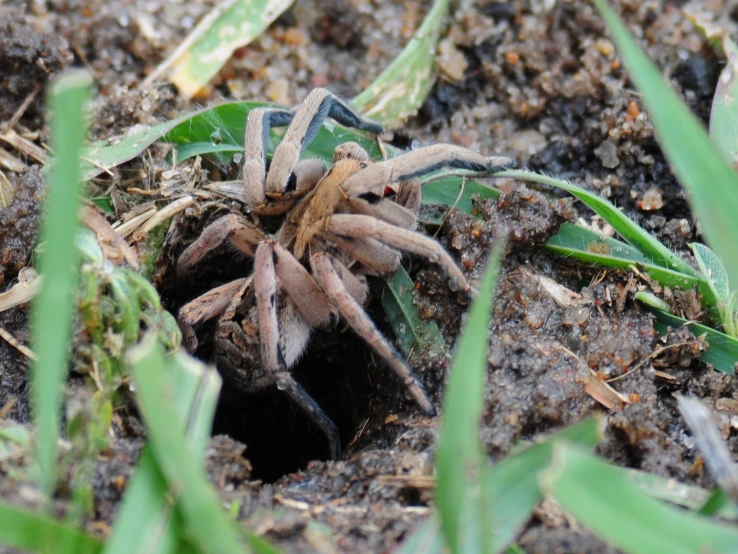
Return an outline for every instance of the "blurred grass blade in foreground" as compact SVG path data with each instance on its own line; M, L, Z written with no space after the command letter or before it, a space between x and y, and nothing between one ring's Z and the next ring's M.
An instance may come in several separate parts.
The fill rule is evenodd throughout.
M216 554L226 554L245 551L247 546L242 545L234 523L228 519L220 504L215 492L206 479L202 465L202 456L196 456L197 446L185 441L185 433L182 423L174 415L182 412L181 403L179 410L176 395L177 391L172 382L172 369L166 361L163 350L153 333L149 333L140 344L129 351L128 357L136 390L136 395L142 418L147 428L149 440L148 444L159 469L165 478L188 533L196 545L205 552Z
M581 524L612 545L630 554L691 554L702 552L725 554L738 552L738 530L733 526L714 522L705 517L670 506L652 498L641 492L622 469L610 465L574 444L563 441L554 444L553 461L550 469L541 474L539 479L543 492L550 495Z
M130 552L145 552L160 554L179 552L181 538L187 534L183 519L172 502L167 481L159 469L149 446L142 454L134 474L127 487L121 507L113 529L113 534L105 547L104 554L126 554ZM198 460L203 458L209 439L221 384L221 377L214 371L181 351L167 358L167 373L175 389L175 412L178 423L183 428L194 458Z
M85 71L76 70L62 74L51 86L48 100L50 107L51 145L55 154L49 170L49 185L41 226L40 242L43 246L38 267L43 280L40 292L33 305L32 316L32 346L39 359L32 366L31 376L42 490L50 498L55 490L62 385L66 376L74 306L74 291L79 271L79 252L74 242L79 224L77 215L83 190L79 158L86 130L84 109L92 82L90 74Z
M488 265L480 286L480 291L471 306L468 319L456 346L450 375L444 397L441 433L436 457L437 487L437 503L443 531L452 552L490 552L491 505L494 501L484 489L483 471L486 465L486 457L479 438L479 429L483 407L487 368L488 332L500 265L507 241L503 238L498 238L490 254Z

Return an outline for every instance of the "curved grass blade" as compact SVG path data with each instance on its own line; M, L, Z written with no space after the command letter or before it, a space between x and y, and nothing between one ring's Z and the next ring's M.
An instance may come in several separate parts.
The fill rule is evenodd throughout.
M79 164L79 155L86 132L84 108L92 82L90 74L83 71L71 71L62 75L50 89L52 148L56 154L51 163L49 175L49 191L45 204L40 237L45 246L38 266L43 279L39 295L34 301L32 315L32 348L39 357L32 365L31 376L38 440L38 460L41 471L41 488L49 499L53 493L56 481L57 447L59 433L62 383L67 373L68 349L72 328L72 316L74 308L74 289L78 278L80 254L74 242L79 224L77 216L83 190Z
M391 128L395 128L402 124L408 117L415 115L424 102L435 81L435 54L441 30L449 4L449 0L436 0L421 26L400 55L382 73L369 87L352 100L354 108L365 110L367 116Z
M453 553L468 551L490 552L490 537L488 531L492 526L491 505L493 501L484 489L485 483L483 476L486 461L479 437L479 428L483 406L483 396L487 366L488 331L499 269L505 246L504 238L495 243L477 296L471 306L467 323L457 344L448 384L444 397L441 433L436 457L437 487L437 504L445 537Z
M245 546L241 544L236 528L223 511L218 499L206 479L195 447L186 443L181 423L172 415L178 412L176 405L176 389L171 382L170 371L166 371L163 352L154 335L150 334L140 344L132 349L128 355L137 392L137 399L143 419L149 434L149 446L159 469L165 477L178 509L182 516L189 534L202 551L223 554L245 551Z
M148 76L142 86L147 88L163 73L168 72L170 80L186 98L192 97L212 79L231 57L235 50L246 45L256 38L281 14L290 7L294 0L222 0L198 23L192 31L167 59Z
M557 234L552 237L546 244L547 249L558 254L586 263L628 271L634 266L646 273L663 286L687 290L698 288L702 297L702 304L712 311L716 321L720 320L717 310L717 302L712 288L706 280L692 274L686 274L668 269L653 263L636 248L612 238L602 236L590 230L574 224L564 223Z
M569 440L585 448L594 449L601 441L601 430L598 418L590 418L543 439L541 443L523 449L508 456L485 473L485 479L492 509L494 528L492 552L500 552L513 541L543 498L538 482L537 475L551 464L554 443L562 439Z
M637 248L653 264L688 275L695 276L699 274L688 264L682 260L654 237L625 215L609 201L570 182L524 170L508 170L496 174L496 176L520 179L539 183L560 188L568 192L583 202L612 226L626 242Z
M641 492L622 471L608 464L577 446L563 441L554 445L553 462L550 468L540 476L541 489L552 496L583 525L616 547L633 554L691 554L697 552L732 553L738 551L738 529L732 526L716 523L700 515L688 513L662 503Z
M25 551L42 553L66 551L82 554L98 554L102 549L102 542L78 529L55 519L47 515L40 514L18 507L0 503L0 544Z
M725 265L731 282L738 283L738 258L735 254L738 241L738 229L735 215L738 211L738 176L709 139L706 131L677 95L665 82L661 73L630 35L627 29L605 0L593 0L610 31L632 79L641 93L649 115L653 122L665 154L681 183L689 191L691 204L710 246L720 257Z

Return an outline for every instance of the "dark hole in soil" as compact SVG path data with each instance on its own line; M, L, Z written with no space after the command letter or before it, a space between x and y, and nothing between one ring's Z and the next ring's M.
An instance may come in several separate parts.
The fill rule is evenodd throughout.
M329 451L326 437L309 416L284 393L274 386L260 392L247 394L224 381L212 434L226 434L246 445L245 456L253 466L252 478L272 482L289 473L305 468L310 460L328 460ZM312 340L304 356L293 371L295 377L337 425L344 451L368 416L371 391L369 367L371 363L370 348L341 322L336 329L314 332ZM176 314L182 305L212 288L248 274L251 270L251 261L225 247L210 254L185 276L175 277L173 271L161 281L160 291L165 307ZM212 320L195 327L199 343L195 356L207 363L214 363L214 336L216 321ZM382 313L375 300L369 307L373 315Z
M310 460L328 460L328 444L325 436L309 416L286 395L275 387L253 394L246 394L226 384L222 392L213 429L213 434L226 434L248 446L244 454L253 466L252 478L272 483L284 475L305 468ZM339 428L343 449L351 441L362 420L367 416L369 403L366 348L362 341L350 332L334 332L317 333L312 345L293 373L295 377L313 397Z

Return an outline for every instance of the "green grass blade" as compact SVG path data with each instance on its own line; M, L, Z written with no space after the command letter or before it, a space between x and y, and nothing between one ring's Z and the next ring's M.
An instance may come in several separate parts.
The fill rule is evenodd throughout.
M280 554L283 552L262 538L249 533L246 534L246 539L252 551L256 554Z
M673 479L663 477L643 471L623 468L617 468L624 473L628 480L649 496L697 512L714 494L702 488L677 482ZM722 517L732 519L738 518L738 508L733 504L729 502L726 506L721 506L717 513Z
M505 246L505 240L498 240L494 246L477 296L471 306L467 323L456 346L450 377L444 397L441 433L436 457L437 487L437 504L445 537L453 553L464 552L489 552L489 535L486 531L492 524L490 517L492 499L484 495L482 474L485 464L485 457L479 437L479 428L483 405L483 395L487 365L488 331L499 269Z
M158 467L148 446L142 455L135 473L128 486L111 538L106 545L104 554L126 554L130 552L143 552L162 554L176 552L179 540L185 529L182 519L171 501L167 482ZM195 459L202 459L208 443L221 383L220 377L204 365L181 353L168 359L168 371L175 385L176 418L182 428L186 428L186 435Z
M612 226L626 242L637 248L640 252L654 264L688 275L696 276L697 272L688 264L682 260L654 237L625 215L609 201L570 182L524 170L507 170L495 175L499 177L506 177L530 181L560 188L568 192L583 202Z
M599 419L592 418L569 427L557 433L543 438L539 444L535 444L513 453L490 469L486 469L484 475L490 495L490 503L493 516L494 527L492 531L492 552L501 552L514 538L543 498L538 485L537 474L550 465L552 457L552 446L554 442L563 439L570 440L585 447L594 448L600 441ZM394 554L421 554L442 552L445 545L437 517L432 516L409 537Z
M529 519L533 511L543 498L537 479L538 474L550 465L552 458L552 446L554 442L563 439L570 440L584 447L595 448L601 439L598 418L591 418L563 430L544 439L541 443L512 454L484 473L488 492L490 490L494 529L492 552L500 552L514 540L520 530Z
M726 266L731 282L738 283L738 257L736 253L738 234L736 215L738 211L738 176L710 141L706 131L672 89L665 83L661 73L632 38L626 28L605 0L594 0L610 30L621 57L641 95L654 126L665 154L681 183L690 192L690 201L707 241Z
M554 445L553 463L550 469L540 475L541 488L556 499L568 513L573 515L581 524L618 548L630 554L693 554L698 552L733 553L738 552L738 529L732 526L716 523L704 517L669 506L642 493L624 474L621 470L604 462L577 446L563 441Z
M78 278L79 253L75 245L76 232L79 226L77 214L81 202L82 186L79 164L79 155L86 132L84 110L92 80L88 72L74 71L65 74L54 82L50 92L52 147L56 155L50 164L48 196L45 203L40 236L45 245L39 264L40 273L43 277L40 293L33 305L32 317L33 347L39 358L32 366L31 377L38 438L38 460L41 471L41 488L49 498L55 487L61 403L61 386L66 374L74 304L74 288Z
M146 447L141 455L136 469L127 486L122 504L113 528L113 534L105 546L103 554L127 554L131 552L147 552L153 554L175 554L178 537L184 533L184 524L175 510L169 495L168 484L158 467L149 447Z
M445 342L442 337L435 322L421 318L414 303L414 295L415 287L413 281L402 266L392 276L382 279L379 294L383 308L394 333L401 351L407 358L412 352L424 351L430 349L440 352L445 352Z
M557 234L550 238L546 245L547 249L560 255L589 264L594 264L615 269L630 270L631 266L635 266L640 270L645 272L661 285L686 290L698 288L702 297L702 304L710 310L717 309L717 301L708 281L692 274L687 274L655 265L636 248L612 238L602 236L590 230L574 224L564 223ZM719 314L715 311L714 316L719 319Z
M200 457L195 456L195 449L186 443L181 423L172 415L176 413L176 390L167 371L163 352L153 335L148 335L141 344L130 350L129 356L141 414L149 434L149 445L159 468L169 484L169 489L184 520L188 531L193 540L203 551L213 553L231 553L244 551L246 546L241 544L235 527L223 511L217 497L204 476Z
M402 545L394 550L392 554L442 554L447 548L437 515L433 514L417 527L408 538L403 541Z
M231 0L217 3L208 14L204 16L191 32L160 67L146 79L145 87L149 85L164 71L170 71L170 79L178 88L180 93L187 97L193 96L211 80L231 57L235 50L248 44L257 37L280 15L292 4L295 0Z
M59 521L49 516L6 504L0 502L0 544L10 547L38 553L60 552L62 544L67 552L74 552L80 554L96 554L101 551L103 545L101 541L68 524Z
M352 103L355 108L365 111L367 116L391 127L397 127L409 117L416 114L428 95L435 81L435 54L441 30L449 4L449 0L436 0L421 26L403 51L366 90L355 97Z

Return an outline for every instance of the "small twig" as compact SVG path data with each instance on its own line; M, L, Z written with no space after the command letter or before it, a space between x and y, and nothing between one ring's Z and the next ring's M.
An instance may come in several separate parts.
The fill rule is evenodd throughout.
M607 380L608 384L630 376L642 368L645 363L657 357L666 351L673 348L677 348L689 345L699 341L685 341L663 346L659 346L650 354L639 362L631 369L625 373Z
M141 239L150 231L166 219L184 210L195 203L195 198L189 195L172 202L160 210L159 210L150 218L137 230L132 238L134 242Z
M39 359L34 352L29 348L19 342L12 334L2 327L0 327L0 338L2 338L12 346L20 352L35 362Z
M155 215L157 211L153 205L150 209L133 217L124 223L118 224L114 224L113 227L123 238L127 237L142 225L146 221Z
M460 201L464 192L467 179L466 177L462 176L462 181L459 192L453 204L449 207L444 216L439 224L437 229L432 238L436 238L448 217L449 217L451 213L456 207Z
M36 83L32 92L31 91L20 105L9 121L0 130L0 132L5 133L13 129L18 122L35 99L41 89L41 83Z
M49 158L47 151L37 145L33 142L21 136L15 131L15 130L11 129L0 135L0 139L27 156L44 165L48 163Z
M15 407L18 402L17 397L11 396L0 409L0 420L6 419L11 410Z

